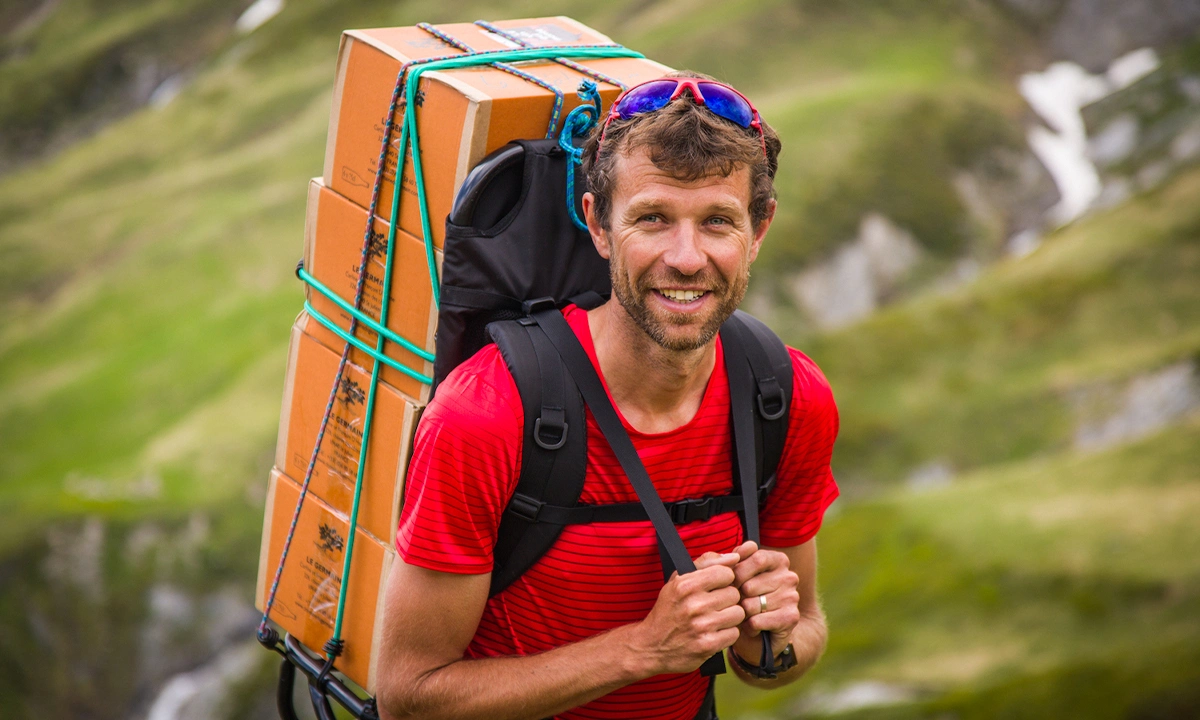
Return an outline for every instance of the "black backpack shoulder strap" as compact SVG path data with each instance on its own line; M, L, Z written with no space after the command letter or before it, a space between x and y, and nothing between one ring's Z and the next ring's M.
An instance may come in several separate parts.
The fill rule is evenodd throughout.
M528 318L488 324L488 333L499 349L514 379L522 399L524 425L521 469L514 493L503 514L494 551L494 565L489 596L498 594L529 569L555 543L564 525L537 521L542 505L575 507L582 492L586 470L586 418L582 398L556 351L538 346L545 343L544 336L536 339L531 332L542 335Z
M761 545L758 509L774 485L775 473L783 448L792 393L792 374L790 356L781 340L761 322L746 313L737 310L722 326L721 335L729 386L735 452L734 473L734 489L743 497L745 537ZM770 633L763 633L760 664L769 671L775 667Z
M745 424L749 418L753 421L754 469L759 505L763 503L775 483L775 475L787 434L789 413L793 392L793 369L790 354L781 339L763 323L745 312L736 311L721 328L722 339L730 385L736 447L739 423ZM740 462L735 465L735 472L740 476ZM734 488L747 487L739 483Z

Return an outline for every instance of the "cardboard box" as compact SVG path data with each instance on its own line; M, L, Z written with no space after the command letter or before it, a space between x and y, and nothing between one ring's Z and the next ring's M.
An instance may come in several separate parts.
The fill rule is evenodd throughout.
M358 526L388 545L394 540L407 467L414 434L423 406L381 381L375 393L375 405L358 514ZM341 356L321 343L305 330L319 324L303 312L293 327L276 452L275 466L299 482L305 477ZM310 480L310 492L336 511L348 516L352 507L370 375L366 369L347 362Z
M304 265L310 274L352 306L358 279L367 218L366 210L327 188L319 177L310 182L305 230ZM424 242L400 229L393 240L394 261L388 299L388 329L430 353L435 351L434 335L438 319ZM388 223L377 217L373 226L366 278L360 307L368 317L378 320L380 313ZM429 400L430 386L385 364L380 372L384 381L411 397L423 402ZM351 316L314 288L306 286L307 298L315 310L344 330L349 331ZM433 364L389 341L383 354L412 369L432 377ZM326 346L341 352L346 342L319 322L311 322L309 332ZM378 335L359 323L355 336L372 348L376 347ZM353 348L350 361L370 370L373 361L366 352ZM440 274L442 252L435 251L436 262Z
M332 636L343 571L344 555L349 525L346 517L311 494L306 496L269 618L317 654ZM375 691L386 579L396 558L395 550L359 529L354 547L342 627L345 650L335 663L335 668L371 693ZM300 492L300 485L274 468L270 474L256 591L256 606L261 612L265 607Z
M442 247L445 220L464 177L483 157L514 139L545 138L556 96L550 90L490 66L479 66L423 73L418 90L417 119L431 227L436 247ZM346 31L341 40L323 175L327 186L364 208L369 205L383 139L387 112L401 64L410 60L458 54L456 49L417 27ZM537 45L583 45L613 42L607 37L565 16L501 21L495 24ZM666 74L671 69L648 59L606 58L578 60L581 64L631 85ZM576 90L587 76L551 60L521 63L520 69L552 85L564 94L562 117L579 102ZM476 50L513 49L513 43L472 23L443 24L437 27ZM399 218L400 228L423 238L411 156L406 159ZM390 219L398 143L405 109L397 107L391 147L385 161L385 177L376 213ZM605 109L614 101L621 89L605 82L598 83Z

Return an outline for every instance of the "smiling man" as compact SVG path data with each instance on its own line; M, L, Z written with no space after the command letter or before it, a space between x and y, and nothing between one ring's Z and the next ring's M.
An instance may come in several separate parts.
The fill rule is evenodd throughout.
M815 363L789 348L793 374L792 400L774 486L760 510L762 548L745 540L739 514L727 511L677 528L698 570L663 581L655 530L649 521L568 525L544 556L508 588L488 597L498 528L521 468L524 415L514 380L496 346L487 346L449 375L426 411L417 435L397 544L401 559L390 575L378 700L384 717L523 719L562 718L715 718L710 682L698 669L714 653L726 651L737 676L753 686L771 688L794 681L816 662L824 647L827 630L816 592L816 534L825 510L838 493L829 466L838 420L830 388ZM590 312L570 305L562 313L602 379L625 429L664 503L729 494L734 490L731 400L718 330L743 299L752 265L774 217L773 180L781 143L740 92L701 76L685 73L629 89L589 139L585 152L589 188L582 202L596 250L611 264L612 298ZM637 496L589 411L586 476L580 502L591 505L637 502ZM769 633L777 656L762 670L762 633Z

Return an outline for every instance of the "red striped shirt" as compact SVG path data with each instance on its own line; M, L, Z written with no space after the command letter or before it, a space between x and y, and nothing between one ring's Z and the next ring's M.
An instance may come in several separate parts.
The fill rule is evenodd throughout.
M417 434L397 541L404 562L438 571L473 574L490 572L501 515L515 487L521 464L523 412L517 388L497 348L490 344L450 374L425 412ZM490 599L465 657L526 655L549 650L646 617L664 583L655 534L649 521L567 526L548 553L507 589ZM816 365L802 353L790 348L795 373L788 434L777 474L777 484L760 516L763 545L787 548L804 543L816 534L825 510L838 493L829 465L839 421L829 385ZM729 391L718 336L717 361L697 414L681 427L665 433L643 434L621 419L663 501L729 494L733 486ZM708 680L696 673L661 675L630 685L558 717L565 719L650 717L692 720L706 693ZM589 411L586 478L580 502L591 504L637 502L637 496ZM729 513L677 527L693 558L708 551L728 552L743 540L739 514ZM564 312L591 359L599 367L585 312L573 307Z

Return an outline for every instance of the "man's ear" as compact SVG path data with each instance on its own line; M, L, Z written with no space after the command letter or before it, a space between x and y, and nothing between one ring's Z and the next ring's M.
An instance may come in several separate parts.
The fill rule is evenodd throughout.
M749 259L751 263L755 261L768 230L773 221L777 207L776 199L771 198L768 203L766 216L754 230L754 238L750 247Z
M581 199L587 226L591 237L599 255L606 260L610 259L610 248L606 232L600 225L595 213L596 205L595 196L589 191L584 194Z

